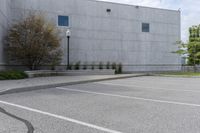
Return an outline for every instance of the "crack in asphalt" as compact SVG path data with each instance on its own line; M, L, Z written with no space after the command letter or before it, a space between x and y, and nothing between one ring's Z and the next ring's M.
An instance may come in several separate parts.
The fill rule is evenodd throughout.
M34 128L32 124L28 121L19 117L16 116L8 112L4 109L0 107L0 112L15 119L24 123L26 126L28 130L27 133L33 133L34 132Z

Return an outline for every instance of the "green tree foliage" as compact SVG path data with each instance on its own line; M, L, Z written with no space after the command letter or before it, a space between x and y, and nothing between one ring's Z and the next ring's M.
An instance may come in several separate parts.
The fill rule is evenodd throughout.
M39 66L46 65L54 66L60 63L62 55L62 52L60 48L60 43L59 32L55 26L47 21L46 20L43 15L39 15L31 14L29 16L20 22L12 26L8 32L7 43L9 61L17 63L26 66L32 70L38 69Z
M179 50L178 50L172 53L176 53L183 56L187 54L188 54L188 44L185 44L185 43L181 41L177 41L177 43Z
M190 29L189 27L189 35L188 51L189 58L188 59L188 64L190 65L194 65L194 66L198 64L200 64L200 25L196 26L192 26Z
M198 42L199 41L195 41L193 42L189 42L188 45L188 51L189 55L188 62L189 65L195 65L200 64L200 41Z
M200 25L196 26L193 26L189 28L189 42L200 41Z

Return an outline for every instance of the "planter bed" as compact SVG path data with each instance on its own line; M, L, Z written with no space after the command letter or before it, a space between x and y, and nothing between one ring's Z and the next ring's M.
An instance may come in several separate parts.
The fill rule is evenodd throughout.
M113 75L115 74L115 70L110 69L108 70L109 69L101 70L96 69L94 70L75 70L61 71L57 71L45 70L29 71L25 71L25 72L28 76L29 78L40 77L55 76L73 76L88 75Z

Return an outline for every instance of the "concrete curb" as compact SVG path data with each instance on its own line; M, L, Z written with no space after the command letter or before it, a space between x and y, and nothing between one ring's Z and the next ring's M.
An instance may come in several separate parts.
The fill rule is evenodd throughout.
M25 72L28 76L30 78L49 76L81 76L88 75L86 76L91 75L115 75L115 70L111 69L104 69L102 70L96 69L94 70L75 70L59 71L44 70L32 71L25 71Z
M149 76L153 76L162 77L166 77L179 78L200 78L200 76L194 76L180 75L171 75L157 74L149 74Z
M136 75L130 75L118 77L106 78L99 79L87 80L77 81L64 83L60 83L48 85L44 85L34 86L28 87L16 88L5 90L0 92L0 96L3 95L17 93L29 91L38 90L52 88L58 87L71 85L82 84L90 83L94 82L105 81L110 80L123 79L135 77L148 76L150 75L148 74L140 74Z

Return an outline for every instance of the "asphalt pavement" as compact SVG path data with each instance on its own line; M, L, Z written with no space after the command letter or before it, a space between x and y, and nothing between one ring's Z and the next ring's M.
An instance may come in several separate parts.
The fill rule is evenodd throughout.
M165 77L160 77L148 76L146 77L136 77L132 78L103 81L91 83L65 86L19 93L3 95L0 96L0 133L59 133L198 133L200 130L200 86L199 88L200 78L187 78Z

